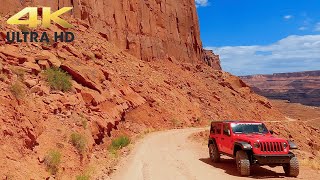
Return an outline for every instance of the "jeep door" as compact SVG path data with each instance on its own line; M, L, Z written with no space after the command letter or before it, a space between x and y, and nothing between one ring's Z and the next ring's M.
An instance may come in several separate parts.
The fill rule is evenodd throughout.
M218 147L219 151L222 151L221 139L222 137L222 123L216 123L215 126L215 133L214 137L216 141L216 143Z
M232 155L233 153L233 138L231 137L231 133L230 124L228 123L224 123L223 126L223 132L221 136L222 138L221 137L222 142L221 143L222 147L222 151L228 154Z

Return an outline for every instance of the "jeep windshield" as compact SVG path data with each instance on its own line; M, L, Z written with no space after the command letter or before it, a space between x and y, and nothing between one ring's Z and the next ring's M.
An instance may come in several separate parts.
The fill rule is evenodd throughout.
M236 124L231 124L232 129L233 133L238 134L248 134L252 133L263 134L267 134L269 132L265 125L262 123L234 123Z

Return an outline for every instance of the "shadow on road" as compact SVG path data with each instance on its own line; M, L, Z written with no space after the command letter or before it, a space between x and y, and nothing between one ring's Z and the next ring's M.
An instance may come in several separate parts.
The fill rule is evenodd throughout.
M221 161L218 163L213 163L210 158L201 158L199 160L216 168L218 168L224 170L225 172L226 173L233 176L239 176L235 162L233 159L225 159L221 158ZM276 172L257 165L255 165L251 167L251 175L249 178L259 179L278 178L285 178L285 174L283 173L278 173Z

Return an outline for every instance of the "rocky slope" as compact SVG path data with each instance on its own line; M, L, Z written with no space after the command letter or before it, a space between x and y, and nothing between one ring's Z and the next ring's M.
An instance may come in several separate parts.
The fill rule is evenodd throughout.
M0 170L1 178L26 179L45 179L50 177L46 164L46 155L52 150L61 151L62 159L56 178L71 179L82 172L88 170L95 172L105 168L105 163L113 159L109 155L108 147L112 139L121 134L126 134L130 136L143 132L150 128L155 129L165 129L174 127L193 126L204 124L209 120L231 119L280 120L284 118L282 114L270 104L266 98L254 94L247 85L238 78L227 73L213 69L202 62L184 63L174 58L165 58L158 61L149 62L141 60L101 38L101 34L85 22L78 19L68 19L75 27L74 32L78 38L72 43L26 43L8 44L5 40L5 32L10 30L19 31L18 27L6 25L5 18L0 18L1 29L0 48L0 118L1 132L0 141L1 158ZM53 90L45 79L44 70L51 67L59 67L68 73L72 78L72 87L70 91L64 92ZM70 143L70 136L75 132L83 134L86 139L85 150L81 153ZM62 30L57 26L53 26L47 31L49 33Z
M155 59L172 58L185 62L195 62L203 58L202 41L201 43L197 14L194 0L128 0L106 1L80 0L54 0L50 1L44 0L1 0L0 13L4 15L11 15L19 11L24 7L29 6L47 6L55 10L62 7L70 6L74 7L71 15L76 18L82 19L92 26L95 30L99 32L101 36L110 42L115 44L120 48L125 50L136 57L148 61Z
M320 71L306 71L308 72L285 73L279 73L271 75L258 75L241 77L241 79L250 85L255 92L259 94L272 99L276 99L289 100L290 102L297 103L314 106L320 106Z

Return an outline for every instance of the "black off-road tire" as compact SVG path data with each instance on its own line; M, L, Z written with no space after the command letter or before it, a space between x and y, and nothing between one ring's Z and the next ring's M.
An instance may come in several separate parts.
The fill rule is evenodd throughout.
M250 161L248 157L248 155L245 151L241 150L240 150L236 152L236 161L237 169L241 176L249 176L250 174Z
M289 163L283 166L284 171L286 176L291 177L297 177L299 174L299 163L297 157L292 157Z
M210 144L209 145L209 155L212 162L216 163L220 161L220 154L218 149L216 143L212 143Z

